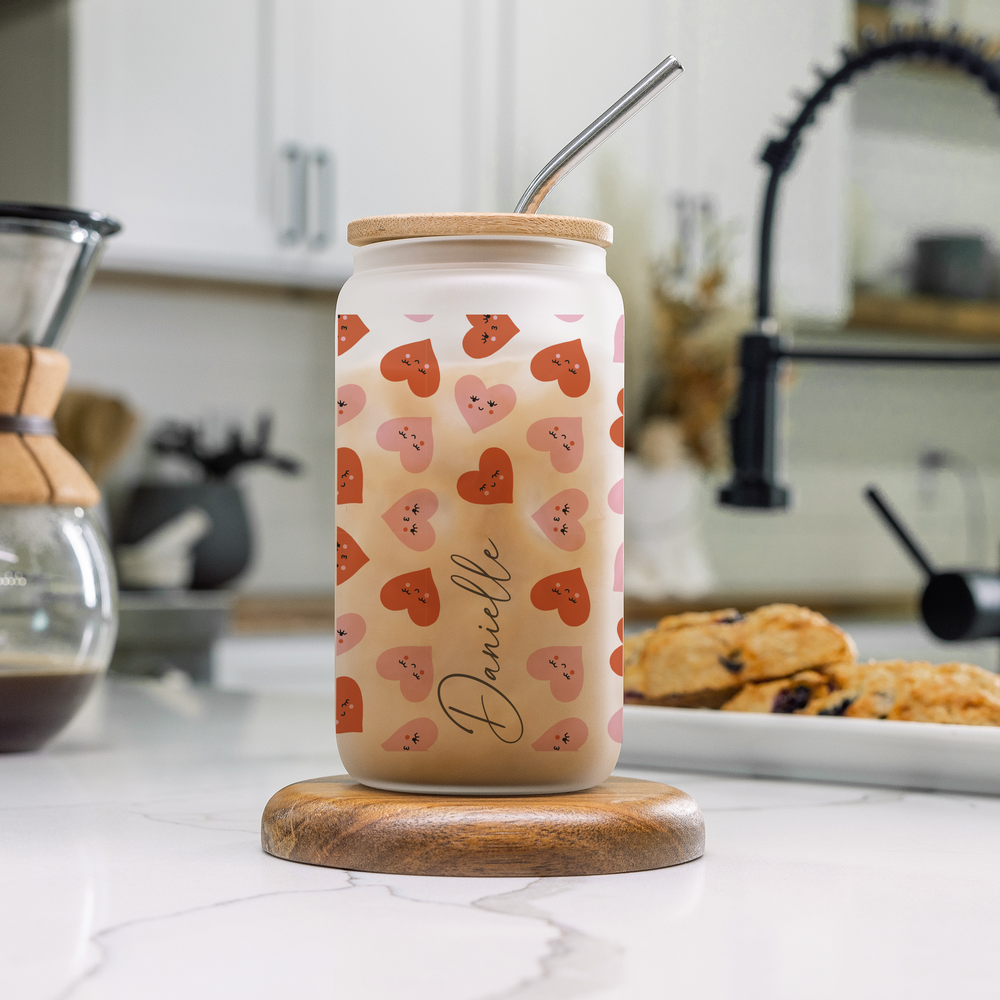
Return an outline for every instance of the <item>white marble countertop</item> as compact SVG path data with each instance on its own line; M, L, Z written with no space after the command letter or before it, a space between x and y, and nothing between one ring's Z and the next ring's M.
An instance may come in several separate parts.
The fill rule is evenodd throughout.
M259 817L269 795L291 781L339 772L329 696L249 695L190 689L174 681L110 683L58 742L42 753L0 756L0 995L18 1000L141 1000L294 996L407 1000L666 997L795 1000L802 998L996 997L1000 983L994 952L1000 929L1000 799L665 772L622 772L673 783L696 797L706 817L707 849L703 859L673 869L614 876L556 879L453 879L362 874L287 863L260 852Z

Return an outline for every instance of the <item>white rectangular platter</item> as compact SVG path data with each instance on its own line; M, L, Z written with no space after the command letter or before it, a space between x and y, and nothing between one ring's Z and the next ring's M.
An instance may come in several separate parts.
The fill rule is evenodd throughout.
M620 765L867 784L921 789L1000 794L1000 728L831 717L738 713L705 710L626 705L624 709L624 737Z

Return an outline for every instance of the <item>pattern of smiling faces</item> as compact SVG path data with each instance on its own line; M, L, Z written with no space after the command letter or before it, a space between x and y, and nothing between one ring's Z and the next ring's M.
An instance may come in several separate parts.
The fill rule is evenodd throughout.
M582 462L584 449L582 418L576 417L555 417L536 421L527 430L527 443L536 450L549 453L552 466L557 472L568 473L576 471Z
M432 659L432 648L428 646L402 646L385 650L377 659L376 668L379 675L385 679L399 682L401 695L407 700L413 702L423 701L432 691L434 673Z
M431 417L404 417L387 421L380 425L376 433L376 442L383 450L400 452L400 463L407 472L416 473L425 471L429 466L433 457L433 445L432 422Z
M425 551L434 545L436 535L430 520L438 509L438 498L430 489L419 489L407 493L383 514L382 518L402 544L415 551Z
M461 414L473 432L477 433L505 418L513 410L516 400L516 392L507 384L498 384L488 387L481 379L474 375L466 375L458 379L455 388L455 398Z
M485 506L515 503L515 471L510 452L496 445L468 452L468 466L453 485L457 498L471 504ZM553 384L552 412L559 414L559 398L580 399L591 389L591 369L581 338L551 344L534 355L527 367L535 381ZM454 383L454 402L469 432L489 438L489 431L512 415L519 398L513 386L501 381L488 385L477 373L461 374ZM383 355L378 370L387 382L400 384L400 412L409 396L427 400L439 390L441 371L430 338L398 345ZM433 551L438 537L431 522L440 507L438 492L416 484L380 515L387 529L407 551ZM583 489L568 486L553 495L530 516L544 538L561 551L576 552L588 542L584 521L591 503ZM426 628L439 620L442 602L429 565L395 575L380 586L379 601L387 611L405 613L413 625ZM545 455L553 471L569 476L580 468L584 455L584 417L556 415L531 422L522 441ZM423 702L434 690L433 648L429 645L401 645L382 650L374 663L379 678L398 686L399 696L408 702ZM531 678L544 682L552 698L561 703L577 700L585 684L584 645L549 645L532 652L523 668ZM590 618L590 594L580 565L544 576L531 587L530 602L541 613L554 611L561 624L577 629ZM418 476L430 469L435 454L432 416L388 418L378 426L374 436L379 449L397 453L404 472ZM469 325L461 344L467 357L485 360L503 350L521 330L508 314L467 314ZM364 473L358 450L337 448L337 505L365 504ZM388 752L424 752L434 745L440 733L432 718L412 718L380 744ZM571 716L553 724L531 744L536 751L576 751L591 735L586 722ZM362 732L363 708L361 687L353 677L337 677L337 733ZM348 582L366 566L370 559L347 531L337 528L337 584ZM347 424L362 412L370 399L363 386L349 381L337 387L337 425ZM337 617L338 655L346 654L362 641L368 628L362 615L349 612ZM371 331L358 315L338 315L338 356L348 352ZM623 481L618 481L605 498L614 513L624 513ZM624 362L623 317L614 330L614 362ZM616 445L624 446L624 415L613 422L609 435ZM622 674L623 648L619 643L604 668ZM621 741L621 712L606 724L610 738ZM621 549L614 572L614 589L621 589ZM423 323L435 318L430 314L406 314L409 321ZM577 323L583 315L566 313L556 317L564 323ZM621 644L623 621L618 624L618 637ZM617 403L623 415L623 392Z

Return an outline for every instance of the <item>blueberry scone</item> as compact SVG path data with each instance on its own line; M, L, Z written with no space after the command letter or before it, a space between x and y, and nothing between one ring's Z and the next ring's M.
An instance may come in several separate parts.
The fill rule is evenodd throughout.
M743 616L731 608L713 612L680 614L662 619L653 631L637 637L631 652L632 664L625 672L625 692L627 701L670 706L720 708L746 684L786 677L807 669L854 661L856 653L850 637L819 614L794 605L768 605Z
M960 663L934 664L896 660L834 665L818 671L804 671L777 681L748 685L722 706L723 710L788 714L829 715L862 718L981 725L1000 725L1000 678L980 667Z

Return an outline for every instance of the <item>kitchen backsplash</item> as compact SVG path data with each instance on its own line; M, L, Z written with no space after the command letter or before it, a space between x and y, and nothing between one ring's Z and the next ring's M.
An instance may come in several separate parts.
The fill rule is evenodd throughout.
M258 531L257 559L240 588L257 594L334 589L334 330L336 307L332 295L101 276L84 300L65 345L74 365L72 383L122 395L140 412L144 433L167 417L196 420L210 415L247 421L263 409L275 413L274 451L300 456L307 468L301 477L280 476L265 469L250 470L243 478ZM980 469L991 519L982 564L993 564L1000 527L1000 438L991 430L1000 377L995 371L900 370L801 365L793 372L786 413L786 479L796 494L793 511L783 514L739 514L716 507L706 484L703 528L719 591L740 592L787 590L844 594L905 591L918 585L917 574L860 498L862 486L877 481L941 563L967 563L962 491L951 472L938 473L933 493L922 497L916 459L926 447L957 451ZM114 474L111 493L143 470L143 450L138 440Z
M334 588L335 543L333 525L335 506L334 415L335 301L332 295L276 289L100 276L85 297L64 347L74 364L70 383L120 395L136 409L143 422L131 449L115 471L107 489L111 499L145 469L145 438L161 421L171 418L193 421L210 418L247 425L260 411L274 414L273 452L300 457L306 469L300 477L284 476L265 469L251 469L242 476L257 534L256 558L240 587L254 592L321 591Z

